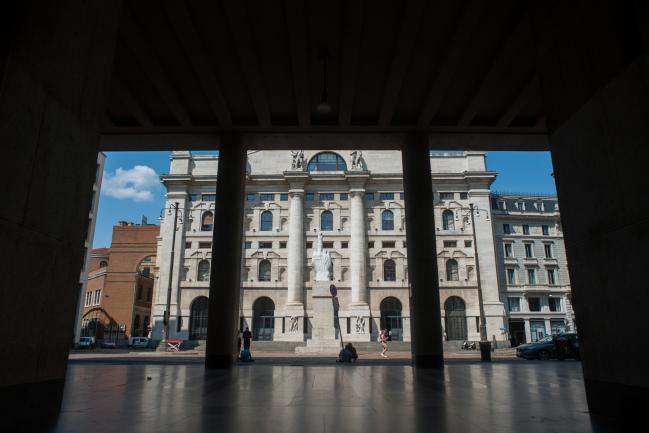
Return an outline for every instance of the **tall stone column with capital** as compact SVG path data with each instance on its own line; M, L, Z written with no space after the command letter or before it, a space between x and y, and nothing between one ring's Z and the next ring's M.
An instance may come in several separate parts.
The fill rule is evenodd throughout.
M370 338L369 327L370 313L368 301L369 297L367 278L367 235L366 218L364 206L364 188L355 187L350 190L350 263L351 285L351 294L350 315L355 318L354 332L350 338L351 340L360 341L368 341Z
M288 240L287 244L288 252L287 268L288 274L287 300L284 309L284 316L289 324L284 333L276 333L274 339L288 341L304 341L305 312L304 307L304 277L305 255L304 222L304 186L305 174L301 172L285 172L289 185L289 203Z

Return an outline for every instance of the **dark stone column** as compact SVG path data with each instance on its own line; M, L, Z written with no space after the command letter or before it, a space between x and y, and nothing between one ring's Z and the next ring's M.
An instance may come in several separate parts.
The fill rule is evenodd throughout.
M439 291L433 211L433 198L428 139L426 134L412 134L408 138L402 150L404 192L405 196L408 264L408 273L410 285L410 308L413 362L415 366L420 368L443 367L443 354Z
M238 328L240 288L243 216L246 166L247 158L239 136L235 134L221 135L216 191L215 216L213 235L210 279L207 346L205 368L227 368L232 366L236 357L236 343Z
M0 211L0 276L0 339L6 349L0 353L0 431L35 431L41 426L52 422L60 408L69 350L72 344L80 272L84 256L84 242L95 174L99 136L96 117L110 72L122 2L48 1L27 0L13 3L3 10L0 21L7 32L0 44L0 141L2 148L0 159L0 196L4 197Z
M649 388L649 376L646 372L646 361L649 357L649 345L643 340L649 297L644 271L648 262L649 226L646 171L649 158L649 58L649 9L644 2L603 1L591 3L562 2L538 4L531 15L536 43L554 167L565 239L575 314L581 346L583 370L590 413L631 419L645 413Z

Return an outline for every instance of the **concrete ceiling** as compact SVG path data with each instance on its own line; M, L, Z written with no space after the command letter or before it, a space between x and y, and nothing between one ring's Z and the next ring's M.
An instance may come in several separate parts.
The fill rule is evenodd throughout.
M477 140L487 148L544 148L547 144L544 110L536 68L530 27L524 3L513 0L487 1L366 0L328 1L285 0L271 1L206 0L202 1L142 0L125 2L115 54L113 71L101 122L103 149L124 147L124 137L149 135L152 148L166 147L160 135L192 138L228 131L267 135L372 133L377 137L425 130L433 137L464 136L456 145ZM322 63L319 55L324 48L328 51L327 84L331 113L321 115L316 109L322 93ZM453 148L455 140L441 141L440 147ZM487 145L476 137L492 136ZM196 147L201 147L201 139L194 139Z

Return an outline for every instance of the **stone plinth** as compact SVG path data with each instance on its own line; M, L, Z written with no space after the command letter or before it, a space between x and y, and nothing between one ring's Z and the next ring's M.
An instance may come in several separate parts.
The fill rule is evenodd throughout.
M312 313L310 317L312 333L311 334L312 338L307 340L306 346L297 347L295 352L302 353L333 353L337 354L341 348L341 343L339 338L337 338L337 331L335 325L334 302L338 302L336 298L332 303L332 298L329 288L331 283L327 281L316 281L311 292L311 297L310 304Z

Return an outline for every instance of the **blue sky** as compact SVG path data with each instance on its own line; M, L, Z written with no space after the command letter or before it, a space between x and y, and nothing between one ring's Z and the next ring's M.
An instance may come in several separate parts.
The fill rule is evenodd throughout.
M113 226L120 220L140 223L144 215L150 223L158 224L161 210L164 204L164 189L159 182L158 176L168 172L170 152L106 152L106 160L93 246L94 248L110 246ZM495 171L499 174L491 189L498 191L556 194L554 180L551 176L552 168L549 152L488 152L487 165L489 170Z

